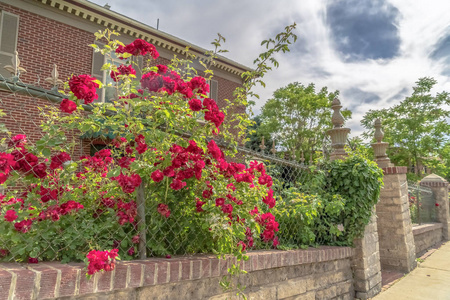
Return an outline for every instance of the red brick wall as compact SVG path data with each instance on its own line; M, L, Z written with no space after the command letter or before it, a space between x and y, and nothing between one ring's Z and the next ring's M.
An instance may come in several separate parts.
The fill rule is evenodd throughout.
M91 73L92 49L88 45L93 43L95 39L93 34L65 24L1 3L0 9L15 14L19 16L19 27L17 47L22 66L28 71L21 76L21 80L28 84L33 84L48 89L52 88L44 79L50 76L53 68L53 64L57 64L60 77L64 81L72 74ZM31 142L35 142L43 136L39 126L42 120L38 107L55 105L48 101L0 91L0 108L8 115L1 120L13 134L26 134ZM80 154L80 149L76 149L76 156Z
M53 64L57 64L60 77L64 82L73 74L91 74L92 60L93 49L88 45L94 43L95 37L92 33L5 4L0 3L0 9L15 14L19 16L19 28L17 48L22 65L28 72L20 76L21 80L28 84L33 84L48 89L52 88L44 79L49 77L53 68ZM43 136L39 126L42 120L38 107L55 105L48 101L0 91L0 108L8 115L1 120L13 134L26 134L31 142L35 142ZM239 84L217 76L213 78L219 82L219 96L217 100L219 107L223 107L225 98L231 99L235 89ZM82 147L76 148L75 156L89 154L89 142L85 141ZM160 57L155 61L151 61L151 65L162 64L168 64L170 60Z

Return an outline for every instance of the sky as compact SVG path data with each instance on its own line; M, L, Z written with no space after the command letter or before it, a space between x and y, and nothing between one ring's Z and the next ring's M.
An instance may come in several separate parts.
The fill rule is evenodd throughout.
M104 0L90 0L100 5L109 4L113 10L156 28L158 18L160 30L207 49L212 49L211 43L219 33L227 39L223 47L229 51L224 56L252 68L253 60L262 52L261 41L273 37L287 26L295 22L297 27L294 33L298 36L297 42L291 46L291 53L276 55L280 65L265 77L266 88L254 90L260 95L253 110L257 115L275 90L292 82L299 82L305 85L314 83L317 91L326 86L329 91L339 90L342 105L353 112L352 119L345 124L352 129L351 136L358 136L363 130L359 122L369 109L386 108L397 104L411 93L416 81L422 77L434 77L438 82L433 92L450 91L450 0L319 0L229 0L225 1L211 0Z

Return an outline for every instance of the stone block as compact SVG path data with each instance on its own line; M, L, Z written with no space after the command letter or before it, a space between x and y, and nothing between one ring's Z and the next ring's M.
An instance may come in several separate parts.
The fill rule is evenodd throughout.
M293 296L299 295L306 292L307 290L307 283L308 283L306 278L296 278L298 279L293 279L280 283L277 284L277 292L278 298L282 299L285 298Z
M335 297L336 297L336 285L335 287L334 285L327 288L317 291L316 292L316 299L331 299Z
M248 295L248 299L251 300L276 300L277 298L277 287L275 286L265 286L267 287L263 287L256 291L249 292Z

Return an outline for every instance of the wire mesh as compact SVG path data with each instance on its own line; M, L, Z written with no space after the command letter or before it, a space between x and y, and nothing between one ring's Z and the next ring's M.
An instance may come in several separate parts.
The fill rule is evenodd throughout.
M408 195L410 210L411 220L413 224L419 224L437 222L436 209L436 204L433 192L430 188L421 185L414 182L408 182Z

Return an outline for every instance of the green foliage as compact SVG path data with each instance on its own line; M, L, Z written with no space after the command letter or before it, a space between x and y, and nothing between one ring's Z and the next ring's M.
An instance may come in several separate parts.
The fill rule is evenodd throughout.
M257 136L269 136L277 141L277 145L279 145L290 154L295 153L296 157L300 157L302 151L308 161L311 156L316 159L316 151L321 151L327 128L332 128L331 119L331 101L340 93L337 91L329 93L326 87L317 92L313 83L305 86L297 82L293 82L286 86L275 91L272 99L269 99L262 108L261 119L261 125L257 129ZM346 119L350 118L351 112L343 109L342 113Z
M274 181L274 189L278 197L278 203L276 207L276 217L280 225L280 248L291 248L321 245L330 245L351 246L354 239L362 234L371 217L373 209L378 200L382 183L383 173L374 162L368 160L356 152L351 154L346 160L337 160L325 163L320 170L314 170L304 184L299 183L287 189L281 189L281 181Z
M270 134L265 134L260 131L259 128L261 125L261 117L262 116L258 115L253 118L253 124L247 128L247 133L246 137L247 141L245 145L248 148L258 152L262 152L269 155L273 142ZM260 147L264 137L264 142L265 148L263 151Z
M390 159L397 165L413 166L424 165L435 167L444 175L448 174L446 163L437 168L438 161L441 160L441 154L446 146L449 142L449 136L450 126L447 120L450 116L450 111L447 106L450 105L450 94L445 91L432 96L431 91L437 82L434 78L425 77L418 80L411 96L407 97L400 103L390 108L377 110L371 110L366 114L361 122L362 126L368 130L362 135L366 138L373 138L373 124L376 118L380 118L383 123L383 129L385 133L384 141L390 143L390 148L388 152ZM417 169L419 177L421 177L421 171Z

